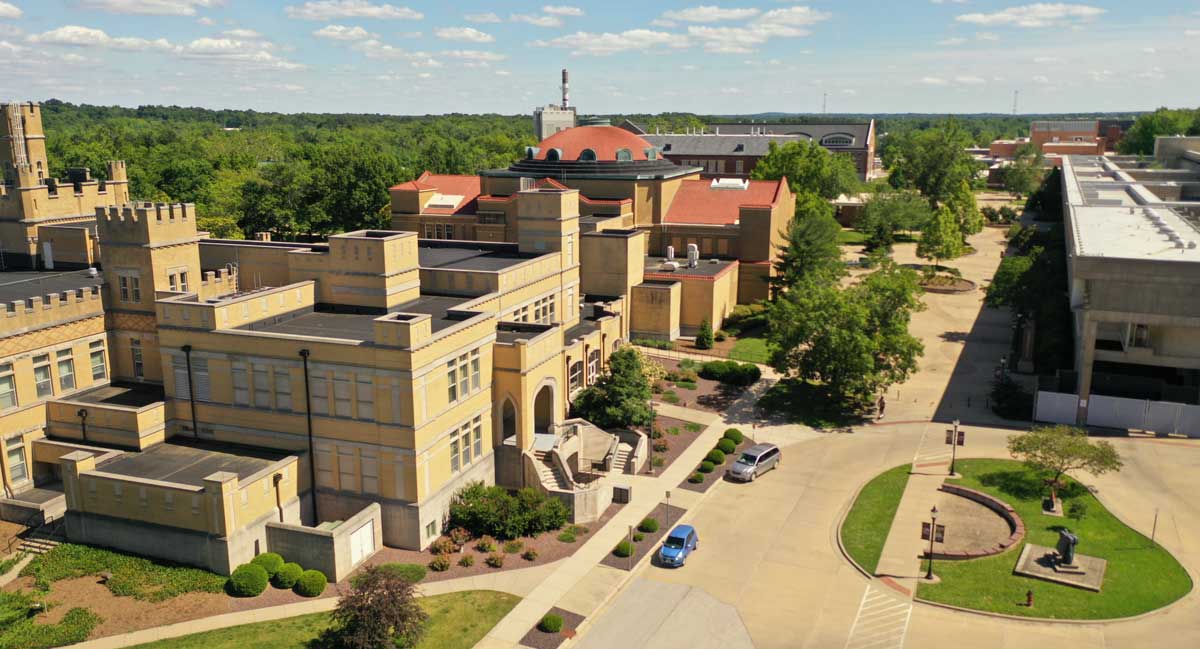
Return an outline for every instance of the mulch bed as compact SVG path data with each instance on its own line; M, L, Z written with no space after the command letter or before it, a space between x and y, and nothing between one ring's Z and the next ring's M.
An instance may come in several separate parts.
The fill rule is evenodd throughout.
M522 639L520 643L522 647L530 647L534 649L555 649L566 640L572 636L586 617L558 607L554 607L546 613L559 615L564 621L562 630L558 633L548 633L540 630L536 624Z
M610 550L601 563L607 566L628 571L639 562L646 554L657 551L659 541L670 531L670 527L676 524L687 510L674 506L669 507L664 503L660 503L647 517L655 518L659 523L659 529L653 533L645 533L642 541L634 543L635 553L630 557L619 557ZM639 533L636 526L633 534ZM668 526L668 517L670 522Z
M972 281L960 278L955 278L940 276L929 283L922 282L921 286L926 292L933 293L950 294L971 292L976 288L976 284Z
M747 388L739 386L730 386L708 379L698 378L695 389L683 387L664 380L664 393L654 395L654 399L661 402L718 413L726 411ZM680 361L656 356L651 357L669 371L678 371ZM668 395L668 391L675 393L677 401L673 404ZM719 357L712 360L724 360Z
M579 535L574 543L568 543L557 540L561 530L544 533L538 536L519 539L523 546L520 552L507 555L502 568L493 568L486 565L485 560L489 553L481 552L476 549L474 539L458 553L450 554L451 568L442 572L428 571L422 583L433 582L546 564L572 555L588 538L590 534L608 522L624 505L614 502L604 513L599 520L580 526L587 529L588 533ZM418 551L384 547L363 565L376 565L386 563L407 563L427 566L434 556L429 550ZM469 567L459 566L458 561L465 555L474 555L474 564ZM522 557L520 553L532 548L539 554L535 560L529 561ZM496 552L503 552L503 542L498 540Z
M694 432L688 431L688 424L693 424L691 428L696 428L695 423L664 416L658 416L655 421L655 426L664 433L662 439L667 441L668 447L666 452L653 451L651 458L663 458L664 462L662 466L653 467L655 473L660 473L666 470L699 436L703 432L704 428ZM650 439L652 449L653 443L658 440ZM651 462L647 462L647 466L650 466Z
M717 483L722 481L735 482L725 477L724 471L733 463L743 450L755 444L755 441L748 437L744 437L743 441L732 454L727 454L725 464L714 468L713 472L709 474L700 474L705 476L704 482L696 483L689 482L686 478L678 485L678 488L700 493L705 493Z

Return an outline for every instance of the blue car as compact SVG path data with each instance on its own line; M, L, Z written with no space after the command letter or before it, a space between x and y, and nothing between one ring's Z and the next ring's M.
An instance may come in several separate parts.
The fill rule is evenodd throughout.
M668 535L658 553L658 558L661 565L671 567L683 566L688 556L698 548L698 535L692 526L680 524L676 526Z

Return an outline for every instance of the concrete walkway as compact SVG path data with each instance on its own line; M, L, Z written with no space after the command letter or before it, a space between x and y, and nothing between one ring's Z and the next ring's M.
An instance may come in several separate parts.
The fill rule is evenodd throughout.
M337 606L338 597L326 597L272 607L248 610L213 616L96 639L73 645L72 649L114 649L174 638L207 631L316 613L331 611ZM419 584L420 596L429 596L473 590L494 590L524 597L549 574L553 572L565 559L539 566Z

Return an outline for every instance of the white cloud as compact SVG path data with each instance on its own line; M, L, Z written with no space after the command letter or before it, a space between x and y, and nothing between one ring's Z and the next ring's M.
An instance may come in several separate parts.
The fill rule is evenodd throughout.
M511 72L507 70L497 70L493 72L497 76L506 77L511 75Z
M8 57L15 57L25 51L26 48L20 45L4 40L0 40L0 60L3 60Z
M509 22L516 22L525 23L540 27L559 27L565 23L560 17L551 15L539 16L528 14L512 14L509 18Z
M858 94L856 89L844 89L840 92L845 95L851 96L855 96Z
M216 24L212 18L206 17L201 17L196 20L197 23L204 26L212 26Z
M441 63L425 52L412 52L396 47L375 39L355 43L352 48L364 54L367 58L376 59L399 60L407 61L412 67L423 68L430 68L441 67Z
M957 22L994 26L1011 26L1031 28L1058 25L1074 19L1086 20L1095 18L1105 13L1106 9L1087 5L1059 3L1037 3L1023 6L1014 7L990 13L970 13L957 16Z
M666 20L683 22L702 23L747 19L758 15L761 10L754 8L726 8L710 5L705 5L664 12L661 17Z
M932 3L940 5L943 4L965 4L968 0L931 0Z
M961 75L955 77L954 80L957 84L971 85L985 84L986 80L980 77L972 75Z
M232 38L212 38L204 37L192 41L186 45L177 48L177 52L182 58L207 62L233 64L244 67L284 70L304 70L304 65L281 58L268 51L271 45Z
M674 34L644 29L633 29L618 33L598 33L578 32L543 41L534 41L533 46L559 48L571 50L573 55L605 56L630 51L644 51L663 47L680 48L687 46L686 39Z
M362 18L385 19L419 20L425 17L422 13L406 7L389 4L373 4L367 0L312 0L300 6L289 6L284 10L288 16L295 19L310 20L328 20L340 18Z
M165 39L161 38L152 40L136 37L111 37L102 30L74 25L68 25L39 34L32 35L27 38L31 42L40 44L61 45L84 47L95 47L108 49L136 51L141 50L170 50L173 46Z
M942 86L949 85L947 81L941 78L935 77L923 77L920 82L927 85L938 86Z
M1046 85L1050 83L1048 77L1041 75L1036 75L1032 77L1032 81L1039 84Z
M766 23L756 23L743 27L729 27L689 26L688 35L703 43L705 51L716 53L749 53L754 51L754 47L766 43L771 37L801 37L809 34L809 30L783 25L774 25Z
M1149 54L1155 54L1157 53L1157 49L1152 47L1144 47L1143 49L1142 47L1142 52Z
M794 26L809 26L827 20L833 15L829 13L812 9L805 6L793 6L793 7L771 10L762 15L758 22L771 23Z
M1092 78L1093 81L1099 82L1108 81L1114 76L1114 72L1105 68L1100 70L1092 70L1088 71L1088 75Z
M976 39L982 41L999 41L1000 39L999 35L992 32L976 32L975 35Z
M1165 75L1162 69L1156 66L1146 70L1145 70L1137 74L1138 79L1153 80L1155 81L1164 79Z
M325 39L343 41L359 41L378 37L360 26L350 26L331 24L313 32L313 35Z
M23 13L20 8L7 2L0 2L0 18L9 19L16 19L21 17Z
M80 0L77 4L83 8L121 14L192 16L196 14L196 8L210 8L222 4L225 0Z
M547 5L542 8L542 12L553 15L576 17L584 15L584 10L578 7L559 5Z
M432 73L426 72L422 72L417 75L419 78L426 79L432 78L434 76Z
M694 71L699 69L698 65L690 64L685 64L679 67L684 70L687 71Z
M262 34L252 29L238 28L222 31L223 35L231 37L252 40L257 40L263 38Z
M463 61L466 67L486 67L490 64L499 62L504 60L508 57L503 54L488 51L472 50L449 50L439 53L443 56L456 59Z
M489 43L495 40L493 36L479 30L469 27L447 27L437 29L433 32L437 37L445 40L464 41L479 43Z
M496 13L489 12L485 13L476 13L466 14L464 17L466 21L479 24L492 23L499 23L503 21Z
M948 46L956 46L964 44L967 42L967 39L962 37L950 37L937 42L939 45Z
M679 24L674 21L661 18L657 18L650 21L649 24L652 26L666 28L672 28L677 26Z
M1188 37L1200 37L1200 29L1189 29L1184 31L1184 35Z

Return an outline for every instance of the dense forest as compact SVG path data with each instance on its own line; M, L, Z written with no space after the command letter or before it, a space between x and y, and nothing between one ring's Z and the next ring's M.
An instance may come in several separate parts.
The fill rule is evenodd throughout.
M271 231L280 236L300 237L387 224L388 186L418 177L425 169L437 173L474 173L482 169L506 167L534 142L530 116L475 115L399 116L368 114L292 114L161 106L131 108L79 105L49 99L43 105L52 174L64 178L68 167L86 167L103 179L107 159L127 161L132 196L140 200L195 202L202 227L221 237L241 237L257 231ZM959 125L981 147L997 137L1010 137L1027 133L1030 120L1040 116L972 115L959 117ZM904 134L929 129L945 119L935 115L878 115L879 154ZM611 115L612 124L628 118L653 130L674 131L740 119L677 113L653 115ZM862 121L870 115L771 115L771 122Z

